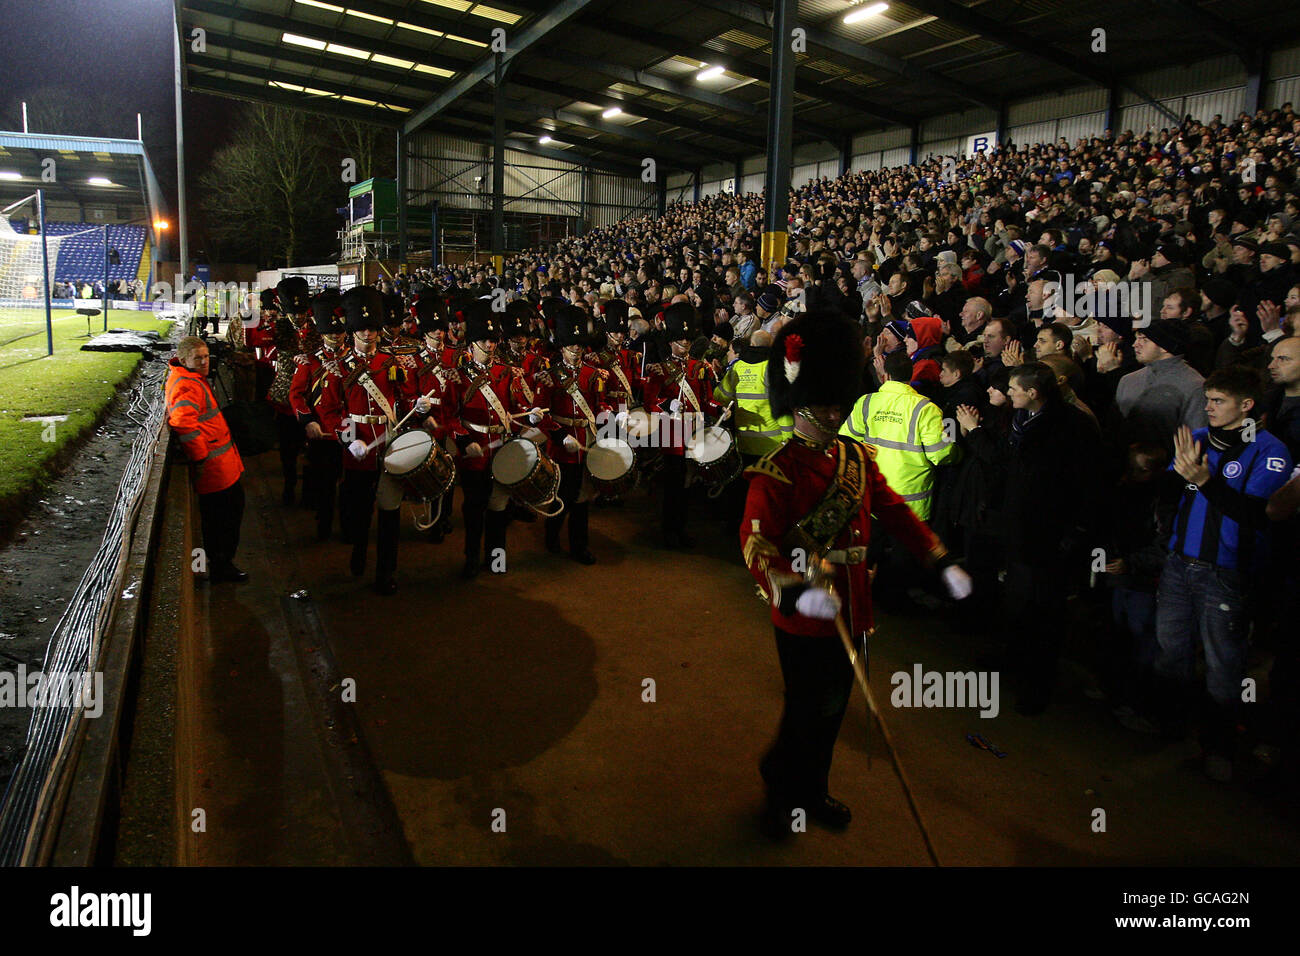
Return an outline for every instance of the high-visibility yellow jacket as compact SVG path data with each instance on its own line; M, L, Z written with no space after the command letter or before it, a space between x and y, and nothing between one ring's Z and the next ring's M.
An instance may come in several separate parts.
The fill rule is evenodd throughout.
M919 519L928 520L931 514L935 467L949 461L955 452L956 443L946 441L940 408L905 383L888 381L875 393L868 393L859 400L840 433L876 447L875 463L891 488L907 502Z
M793 420L791 416L774 417L768 399L766 377L768 362L768 348L746 348L741 357L727 369L713 392L714 400L724 405L736 402L733 418L736 425L737 447L742 455L760 457L769 454L789 439L793 431Z

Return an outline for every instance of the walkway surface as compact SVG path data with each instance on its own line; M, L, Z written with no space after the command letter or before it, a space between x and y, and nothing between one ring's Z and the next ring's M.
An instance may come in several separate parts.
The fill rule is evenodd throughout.
M756 766L780 715L782 686L767 616L741 566L736 542L696 511L697 550L688 554L657 549L654 500L638 488L624 506L592 512L592 568L544 552L541 523L510 525L508 574L461 581L461 526L441 545L430 544L404 516L397 597L379 598L347 571L348 547L338 542L316 543L311 513L279 503L278 463L273 453L251 460L240 563L253 577L246 585L202 585L192 683L199 705L193 722L190 790L205 808L206 832L191 837L191 860L201 863L315 863L737 865L927 865L927 855L897 779L857 690L837 747L831 790L855 811L852 827L841 835L816 828L776 846L758 834L754 821L762 800ZM899 670L967 670L991 648L937 618L884 618L872 650L872 682L939 856L945 865L1076 865L1289 864L1300 858L1300 828L1281 803L1202 777L1192 744L1163 744L1117 728L1105 702L1088 699L1066 669L1057 703L1042 717L1021 718L1004 692L998 717L982 720L975 709L895 709L888 676ZM969 745L968 733L981 733L1008 754L1003 760ZM1094 831L1097 808L1105 810L1105 832Z

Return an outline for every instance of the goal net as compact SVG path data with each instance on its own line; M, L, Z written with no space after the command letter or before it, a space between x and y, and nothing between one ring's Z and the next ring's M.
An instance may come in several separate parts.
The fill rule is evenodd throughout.
M36 199L34 195L0 211L0 347L30 345L41 355L45 352L46 303L55 287L55 270L61 244L72 235L47 235L44 240L48 253L48 270L44 264L41 235L25 224L36 221ZM54 317L68 314L64 309ZM15 229L15 221L20 222L20 229Z

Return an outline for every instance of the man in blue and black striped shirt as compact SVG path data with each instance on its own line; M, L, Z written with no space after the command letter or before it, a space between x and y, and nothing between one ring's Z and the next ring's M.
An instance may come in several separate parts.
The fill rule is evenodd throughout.
M1209 427L1192 431L1184 425L1177 431L1172 469L1186 481L1178 506L1157 599L1158 674L1188 691L1194 690L1197 640L1202 644L1206 665L1206 688L1213 704L1201 737L1206 750L1205 772L1217 780L1230 779L1232 733L1245 670L1251 584L1267 560L1268 498L1288 480L1293 465L1285 444L1257 426L1250 416L1261 400L1262 382L1254 369L1230 365L1213 373L1204 386Z

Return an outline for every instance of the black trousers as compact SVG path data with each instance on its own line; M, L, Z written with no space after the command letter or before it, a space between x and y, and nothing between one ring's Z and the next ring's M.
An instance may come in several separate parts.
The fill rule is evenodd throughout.
M491 511L488 507L493 488L493 480L489 470L477 471L461 470L460 479L463 492L462 515L465 527L465 555L467 560L476 562L481 559L482 548L486 543L486 554L490 562L498 549L505 550L507 515L505 511Z
M330 439L313 439L306 442L306 455L307 463L304 475L304 495L310 494L310 502L315 506L318 534L323 538L329 536L333 522L333 513L337 497L337 488L343 469L342 450L338 442Z
M585 466L581 463L557 463L561 478L558 496L564 504L564 510L557 516L548 518L544 521L547 546L558 543L559 536L567 516L569 525L569 544L572 551L581 551L587 548L589 540L589 502L577 502L585 477Z
M353 563L363 564L368 547L369 532L381 472L376 471L344 470L342 492L347 536L353 547ZM390 579L396 571L401 512L400 508L392 510L379 509L377 541L376 580L381 582Z
M776 740L761 762L760 771L767 786L770 801L791 807L815 800L828 793L828 780L834 746L854 682L853 669L838 637L810 637L792 634L774 627L778 655L785 684L784 707Z
M232 563L239 544L241 523L245 505L245 495L241 480L237 480L233 485L220 491L198 495L204 549L207 553L209 568L220 567Z
M686 485L687 467L686 458L682 455L664 454L661 482L663 496L661 528L664 535L683 535L686 529L688 508L688 498Z
M305 434L295 415L287 415L277 410L275 416L278 438L278 446L285 494L292 494L297 482L297 459L305 440Z

